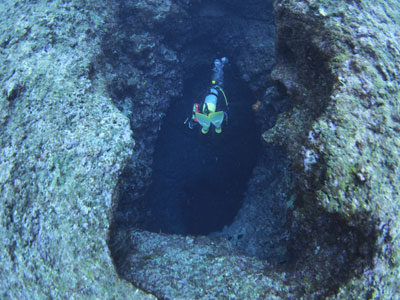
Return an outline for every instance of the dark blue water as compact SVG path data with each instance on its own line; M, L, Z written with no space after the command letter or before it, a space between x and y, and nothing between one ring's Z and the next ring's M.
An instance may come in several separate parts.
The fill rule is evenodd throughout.
M217 134L211 126L209 133L205 135L200 132L200 128L189 129L184 123L185 118L190 115L194 99L198 98L210 86L211 67L204 70L197 70L197 74L188 80L185 85L183 98L177 99L173 102L164 121L155 151L153 171L153 182L145 198L148 214L147 223L145 229L159 232L185 234L205 234L222 229L224 225L229 225L232 221L242 203L243 194L260 150L260 133L254 121L254 116L250 106L255 102L252 94L228 66L225 75L225 90L230 104L228 124L223 127L222 133Z

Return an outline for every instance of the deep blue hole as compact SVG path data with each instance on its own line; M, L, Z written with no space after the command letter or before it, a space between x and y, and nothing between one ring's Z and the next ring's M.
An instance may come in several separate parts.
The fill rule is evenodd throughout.
M190 115L193 103L208 89L211 75L211 67L207 66L203 70L197 69L195 75L187 79L184 85L184 93L182 98L176 99L171 105L162 127L155 149L152 184L145 196L144 202L149 213L144 229L158 232L195 235L204 234L220 230L226 225L230 224L241 206L248 181L260 150L261 143L259 130L255 122L251 106L255 101L251 92L236 74L233 66L227 67L225 71L225 84L224 89L229 101L229 114L228 123L224 124L222 133L218 134L211 127L208 134L202 134L199 127L190 130L184 123L185 118Z

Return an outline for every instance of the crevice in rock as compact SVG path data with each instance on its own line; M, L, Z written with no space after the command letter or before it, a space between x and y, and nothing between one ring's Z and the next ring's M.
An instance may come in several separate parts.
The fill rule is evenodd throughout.
M254 293L242 290L232 299L266 299L259 296L276 288L276 295L297 297L311 294L311 299L333 294L338 287L356 275L371 262L375 235L372 228L367 234L348 224L338 216L316 208L310 214L305 207L313 201L306 200L299 187L304 181L293 171L295 162L282 148L259 143L260 132L272 127L280 113L287 113L293 104L299 105L301 97L295 84L299 78L286 78L286 69L278 69L272 77L278 81L275 86L270 76L274 60L273 28L268 17L250 14L260 11L255 8L233 15L235 2L228 7L223 2L199 1L198 7L181 3L159 12L128 2L123 5L118 33L110 33L109 42L105 42L107 61L104 72L109 80L110 93L115 99L115 104L130 120L136 144L133 157L126 167L119 184L119 203L110 232L110 248L119 274L136 285L162 299L172 299L184 296L189 299L213 298L220 293L229 293L229 286L241 287L251 285ZM232 105L229 122L221 135L204 135L184 127L183 120L190 114L193 101L201 91L208 88L213 59L228 56L232 65L226 69L225 88ZM314 82L301 78L305 93L314 99L329 95L333 81L324 65L326 58L315 47L305 47L300 60L294 44L287 43L281 35L278 42L280 66L295 69L305 66ZM303 104L314 116L323 113L326 102L313 107L311 102ZM204 281L204 273L220 278L219 282ZM289 37L297 33L289 26L285 32ZM327 85L315 88L321 80ZM272 20L271 10L266 12ZM270 278L275 278L272 287Z
M108 48L108 55L113 58L110 62L117 74L110 85L110 93L115 96L117 106L130 118L136 145L135 154L121 177L119 205L115 217L115 223L121 226L134 226L156 231L186 234L204 234L220 230L231 223L236 212L241 206L244 192L260 151L260 132L271 125L282 107L268 77L273 63L273 42L271 20L265 21L265 14L255 20L249 21L232 13L233 6L206 0L200 4L186 7L186 11L180 11L182 20L168 21L168 28L150 22L136 23L129 16L129 12L140 19L151 13L137 5L127 4L122 7L120 28L124 30L116 38L116 44ZM228 56L231 62L226 70L225 88L230 103L229 124L219 137L209 135L203 136L196 130L191 131L183 126L183 120L190 114L193 104L209 87L212 66L214 59L223 55ZM188 159L185 163L169 161L171 153L179 153ZM152 88L162 85L165 89L164 100L154 96ZM165 69L170 63L181 67L169 70L173 77L152 70ZM156 67L142 63L146 57L158 62ZM251 66L257 63L260 56L264 59L264 66ZM182 97L173 97L182 91L180 82L185 82ZM165 152L153 151L156 144L160 148L165 148ZM175 78L179 84L163 85ZM178 215L182 216L175 226L172 221ZM168 176L169 172L176 175L174 180ZM249 34L243 25L253 29ZM260 39L260 32L269 39ZM136 61L138 65L131 64L127 61ZM149 78L141 82L144 74ZM197 216L201 210L205 216ZM267 111L268 117L262 116ZM161 188L165 194L160 193Z

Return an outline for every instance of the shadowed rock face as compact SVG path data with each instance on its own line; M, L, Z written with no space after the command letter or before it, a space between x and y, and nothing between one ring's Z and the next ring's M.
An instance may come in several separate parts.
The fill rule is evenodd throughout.
M93 71L100 52L100 41L112 18L112 11L106 2L98 2L94 5L87 5L85 1L2 1L0 5L0 61L0 261L0 299L129 299L153 299L119 278L115 272L106 242L115 199L114 195L115 185L123 167L132 154L133 142L128 120L115 108L107 94L103 75Z
M282 0L275 3L276 33L276 66L271 75L284 95L276 96L269 75L273 63L270 45L269 13L263 14L265 2L222 1L217 5L210 1L126 1L119 4L97 1L95 5L77 1L3 1L0 5L0 90L0 295L2 299L155 299L142 290L165 299L398 299L399 283L398 167L399 115L398 109L399 23L399 4L395 1L309 1ZM224 41L223 50L235 57L238 70L261 103L256 116L268 143L254 171L242 207L232 225L208 238L160 234L120 227L109 232L111 218L118 201L122 206L130 199L139 199L148 187L154 146L162 119L172 99L182 92L182 77L215 58L204 55L204 40L215 46ZM138 219L143 217L140 205L130 215ZM281 112L275 124L265 117ZM240 16L231 15L238 6L242 8ZM140 289L119 278L116 272ZM278 215L282 220L267 223ZM229 26L223 27L222 15ZM191 59L194 53L199 65ZM108 236L112 259L107 245Z
M282 116L275 126L264 134L264 139L284 145L298 171L302 173L300 188L302 195L295 204L294 224L299 228L308 228L307 220L324 217L321 211L329 212L331 220L344 222L364 238L363 247L357 239L350 243L358 244L356 252L359 259L366 258L358 275L345 281L330 299L391 299L398 298L399 246L399 226L396 216L399 209L397 168L398 162L398 71L398 40L400 16L398 12L399 4L394 1L361 2L357 1L341 2L326 1L312 4L301 1L278 1L275 6L277 29L277 50L278 64L272 75L284 85L295 103L293 109ZM293 136L293 128L298 128L298 136ZM313 82L304 82L304 77Z

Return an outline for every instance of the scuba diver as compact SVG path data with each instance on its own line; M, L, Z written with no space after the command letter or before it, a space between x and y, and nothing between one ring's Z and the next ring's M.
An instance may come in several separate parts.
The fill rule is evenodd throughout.
M223 90L224 76L223 70L224 66L229 60L225 57L214 60L214 65L212 77L211 86L202 103L194 103L191 118L187 118L184 123L188 125L191 130L198 124L202 127L201 131L203 134L207 134L211 125L214 125L216 134L222 132L222 124L224 120L227 122L228 117L227 113L228 109L228 102L225 94ZM218 101L222 94L224 102ZM221 110L221 102L225 108Z

